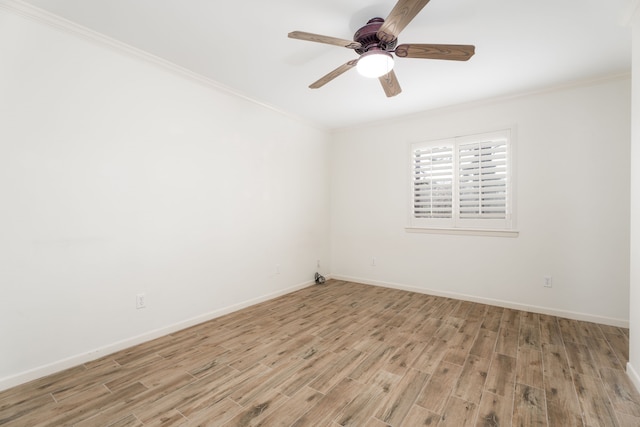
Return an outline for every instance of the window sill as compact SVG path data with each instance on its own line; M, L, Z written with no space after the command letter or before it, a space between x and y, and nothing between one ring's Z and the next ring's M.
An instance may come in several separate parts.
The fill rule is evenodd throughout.
M433 228L411 227L406 227L405 231L409 233L443 234L460 235L482 236L499 237L507 237L514 238L519 236L519 231L515 230L482 229L473 229L451 228Z

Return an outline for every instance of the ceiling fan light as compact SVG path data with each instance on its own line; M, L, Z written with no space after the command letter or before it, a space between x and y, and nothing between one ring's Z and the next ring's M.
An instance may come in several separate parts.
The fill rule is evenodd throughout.
M370 78L378 78L388 73L393 69L394 63L392 55L383 51L374 50L372 51L366 52L360 56L357 65L357 70L362 76Z

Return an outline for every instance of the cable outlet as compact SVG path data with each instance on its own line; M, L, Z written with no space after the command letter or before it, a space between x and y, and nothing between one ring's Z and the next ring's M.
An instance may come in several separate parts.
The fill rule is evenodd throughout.
M550 276L546 276L543 278L544 282L544 287L551 288L552 286L552 277Z
M136 309L141 309L146 307L146 297L145 293L140 293L136 295Z

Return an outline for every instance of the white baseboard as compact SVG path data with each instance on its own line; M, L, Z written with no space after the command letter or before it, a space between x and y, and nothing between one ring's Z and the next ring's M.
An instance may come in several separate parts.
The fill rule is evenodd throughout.
M332 275L332 279L347 281L408 291L425 294L450 298L492 305L507 308L567 318L576 320L585 321L609 325L618 327L629 328L629 320L601 316L542 307L501 300L451 292L420 288L412 286L353 277L337 275Z
M627 374L634 386L635 386L636 390L640 391L640 376L638 373L630 363L627 363L626 370Z
M82 354L77 355L8 377L0 379L0 391L91 361L116 352L207 321L280 296L311 286L315 283L310 281L269 294L226 307L158 329L95 349ZM419 288L411 286L339 275L325 275L326 279L341 280L414 292L487 304L508 308L533 312L627 328L629 324L628 320L605 317L559 310L463 294ZM628 363L626 372L636 387L640 390L640 378L634 368Z
M149 331L145 333L92 350L42 366L14 375L0 379L0 391L49 375L98 359L102 357L133 346L144 343L168 334L174 333L181 330L225 315L262 302L311 286L314 282L310 281L269 294L265 295L207 313L164 327Z

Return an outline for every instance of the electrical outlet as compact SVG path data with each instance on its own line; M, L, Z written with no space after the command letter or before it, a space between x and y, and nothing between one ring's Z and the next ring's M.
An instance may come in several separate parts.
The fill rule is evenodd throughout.
M376 257L372 257L371 262L371 266L375 267L376 265Z
M552 277L550 276L546 276L543 278L544 282L544 287L551 288L552 286Z
M136 295L136 309L141 309L146 307L146 297L145 293L140 293Z
M276 275L280 274L280 266L278 263L275 268L275 274L278 274Z
M317 263L317 267L319 270L320 266L320 261L318 258Z

